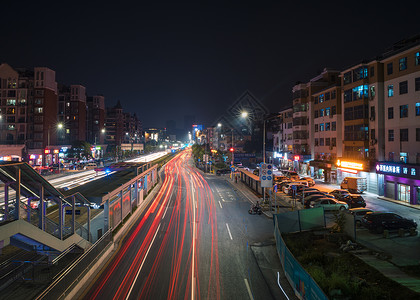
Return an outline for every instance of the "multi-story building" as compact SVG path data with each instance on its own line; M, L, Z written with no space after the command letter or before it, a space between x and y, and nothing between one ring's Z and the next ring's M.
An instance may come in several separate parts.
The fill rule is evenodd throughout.
M62 126L61 130L57 131L57 145L71 145L70 136L70 129L68 124L70 123L71 101L71 91L70 87L60 84L58 86L58 121Z
M378 158L383 157L384 141L383 134L384 130L383 69L382 64L376 60L365 62L355 65L341 72L342 84L342 102L343 124L342 128L343 144L343 152L341 157L338 156L337 165L337 178L339 183L345 177L350 177L359 176L367 179L367 189L371 192L377 193L378 189L377 177L374 169L375 163Z
M275 150L278 153L274 156L279 158L278 165L283 169L287 169L292 166L293 142L293 107L289 107L284 109L279 112L280 124L279 130L274 136L274 140L273 142Z
M105 132L106 137L105 140L106 144L111 146L116 147L120 146L123 141L124 121L123 109L119 100L114 107L106 107Z
M383 57L380 61L383 65L384 94L384 109L381 113L385 115L384 130L385 141L384 146L385 156L378 158L379 162L376 166L379 184L379 195L413 204L420 204L420 35L409 39L403 40L395 44Z
M14 69L4 62L0 67L0 157L4 160L21 160L25 147L29 145L28 140L29 136L30 122L28 114L28 102L32 101L33 89L33 70L23 70Z
M293 159L293 168L298 171L306 173L307 171L306 166L304 168L304 163L310 158L309 135L309 120L308 115L310 98L309 93L308 85L303 83L299 83L294 86L292 90L293 108L293 157L299 159ZM302 170L303 167L305 170Z
M312 116L311 105L312 95L334 84L337 80L338 72L332 70L324 69L324 71L319 75L313 78L307 84L301 83L297 84L292 88L293 106L293 168L302 173L310 173L309 164L312 158L311 147L311 141L313 138L313 129L311 129Z
M70 85L70 117L67 123L70 134L69 132L71 142L76 141L86 141L87 135L87 103L86 88L81 85Z
M310 104L310 112L309 116L311 127L310 125L309 136L312 159L310 163L311 169L311 174L316 178L322 178L326 182L336 182L336 168L335 163L338 156L341 157L342 150L341 119L341 92L339 78L339 72L325 69L318 78L323 80L319 82L326 87L312 94L312 100ZM330 76L330 80L326 79Z
M97 96L88 97L87 100L88 113L87 116L87 138L88 142L94 145L100 144L100 145L104 144L105 136L105 100L104 96L100 95L95 95Z

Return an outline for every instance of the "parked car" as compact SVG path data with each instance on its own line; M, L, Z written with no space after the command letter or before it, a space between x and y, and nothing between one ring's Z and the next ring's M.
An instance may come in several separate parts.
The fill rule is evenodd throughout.
M306 181L308 182L308 186L311 187L315 185L315 182L312 178L308 177L302 177L298 180L301 181Z
M322 207L325 209L323 210L338 210L343 211L349 208L346 202L339 201L333 198L319 198L310 205L311 208Z
M294 182L290 180L287 180L283 181L277 185L279 190L283 191L283 187L291 183L292 183Z
M216 171L216 175L220 175L219 176L223 174L229 174L231 173L231 169L220 169Z
M351 208L366 207L366 203L363 197L357 194L348 194L344 196L343 196L340 201L346 202L349 206Z
M286 185L287 191L284 192L290 196L294 195L293 194L293 186L296 186L296 195L305 188L307 188L307 186L303 184L297 183L299 184L295 184L293 183L289 185L289 187L288 189Z
M355 223L357 227L361 226L362 223L362 219L367 213L372 212L374 211L368 208L358 207L360 208L352 208L348 210L349 213L353 215Z
M282 189L283 193L287 194L290 192L288 191L292 189L292 185L293 186L297 185L296 186L300 185L298 186L302 185L302 184L295 182L290 182L290 183L283 186Z
M328 193L332 195L336 198L336 199L341 200L342 197L351 193L347 190L343 189L336 189L330 192Z
M385 230L393 230L417 228L417 224L414 220L405 218L395 213L391 212L371 212L366 214L362 219L362 225L366 228L373 232L381 233Z
M298 195L301 196L302 196L304 190L305 196L309 194L307 193L314 192L321 192L318 189L314 188L307 187L307 189L306 187L303 191L303 189L300 191L298 191Z
M299 176L297 172L293 171L282 171L284 175L285 176L292 180L297 181L295 180L299 180Z
M305 197L303 201L304 206L307 208L309 208L311 204L311 202L315 201L321 198L329 198L334 199L334 197L325 193L321 192L317 193L319 194L313 194Z
M280 176L274 175L273 182L276 183L281 183L281 182L286 180L289 179L285 176Z

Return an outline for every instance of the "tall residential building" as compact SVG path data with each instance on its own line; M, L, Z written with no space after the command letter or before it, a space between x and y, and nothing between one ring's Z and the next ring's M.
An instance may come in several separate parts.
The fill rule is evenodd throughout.
M311 169L311 174L316 178L321 178L328 182L336 182L336 168L335 164L337 157L341 157L342 150L341 119L341 91L339 77L339 71L334 71L325 69L319 76L321 86L321 90L313 93L310 105L309 123L311 124L309 132L309 135L312 158L313 159L310 163Z
M71 85L70 90L70 118L68 124L70 131L70 141L86 141L87 135L87 103L86 88L81 85Z
M326 69L322 73L312 79L307 83L299 83L294 86L292 90L293 106L293 168L302 173L310 173L309 163L312 158L311 147L311 141L313 137L311 126L312 117L311 106L312 95L324 89L337 81L338 72Z
M274 137L274 147L278 153L277 155L279 159L279 166L283 169L287 169L292 166L293 141L293 107L288 108L284 109L279 112L280 120L281 120L280 127L278 133Z
M93 145L104 144L105 138L105 100L104 96L100 95L95 95L97 96L88 97L87 100L88 113L87 114L87 141Z
M58 122L63 125L61 130L57 131L57 145L70 145L72 141L70 139L70 127L69 129L71 110L71 91L70 87L60 84L58 86Z
M105 130L105 136L106 134L105 143L111 145L116 146L120 146L123 141L124 120L123 109L119 100L114 107L106 107Z
M383 65L384 91L384 110L377 113L385 115L384 130L385 141L384 146L385 157L376 164L376 171L378 175L379 189L378 194L393 199L413 204L420 204L420 87L420 35L400 41L385 53L380 61Z
M141 123L137 117L138 116L134 113L135 114L129 113L123 113L124 119L123 138L123 142L126 143L140 143L142 134L141 129Z
M343 152L341 157L338 157L337 164L337 179L339 183L345 177L350 177L359 176L367 179L367 187L368 191L376 193L378 188L377 177L374 171L374 165L377 159L383 155L384 142L383 135L384 130L383 97L383 86L382 65L375 60L368 63L363 62L346 69L341 72L342 84L342 90L343 124L342 128L343 142Z

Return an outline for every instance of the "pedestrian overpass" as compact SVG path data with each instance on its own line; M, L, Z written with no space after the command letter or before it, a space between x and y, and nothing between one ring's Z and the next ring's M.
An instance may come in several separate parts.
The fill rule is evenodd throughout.
M55 188L29 165L23 162L1 162L0 167L0 180L3 184L3 193L0 186L0 248L11 245L30 251L34 251L53 258L70 247L76 246L82 249L87 249L107 232L115 228L137 207L143 204L143 198L157 182L157 166L149 163L133 163L124 165L125 169L73 189L67 191Z

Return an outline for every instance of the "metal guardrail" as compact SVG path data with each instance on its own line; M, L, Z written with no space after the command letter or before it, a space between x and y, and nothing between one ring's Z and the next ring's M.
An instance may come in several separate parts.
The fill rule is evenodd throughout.
M85 275L90 270L92 265L97 261L112 242L112 231L109 230L90 248L78 259L62 273L58 275L54 281L39 295L34 299L64 299L66 295L70 292Z

